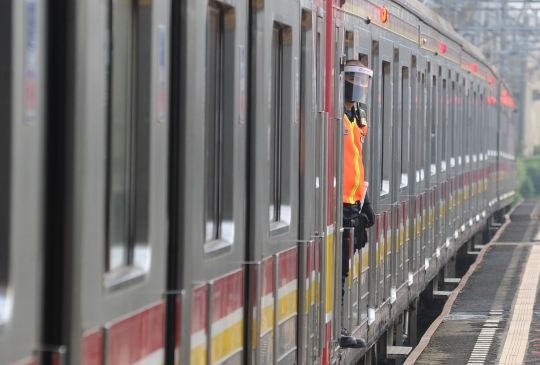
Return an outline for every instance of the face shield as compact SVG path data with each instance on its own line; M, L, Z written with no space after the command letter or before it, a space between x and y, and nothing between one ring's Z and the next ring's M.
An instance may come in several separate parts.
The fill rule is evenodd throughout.
M370 93L373 71L367 67L354 65L347 65L344 69L345 74L344 91L344 99L353 102L359 102L368 106L370 105Z

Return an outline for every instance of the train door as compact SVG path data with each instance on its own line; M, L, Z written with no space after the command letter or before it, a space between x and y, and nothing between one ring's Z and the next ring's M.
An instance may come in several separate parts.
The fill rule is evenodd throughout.
M324 67L324 25L322 8L314 7L310 9L302 9L300 69L300 149L299 168L300 172L299 207L299 265L298 298L298 364L305 364L317 361L322 356L321 337L325 327L320 327L321 322L322 301L320 281L322 272L321 258L324 227L322 203L326 196L325 179L323 179L326 134L325 133L326 113L323 112L323 85L322 78Z
M464 86L462 78L458 77L456 85L457 89L457 103L456 107L457 111L456 127L457 135L456 146L457 156L456 165L457 169L456 173L457 195L456 220L456 230L460 230L461 234L464 230L464 220L463 216L464 212L464 173L465 151L465 113L464 104L465 98L464 93Z
M344 293L341 318L344 327L354 334L362 322L367 320L367 302L369 293L368 288L369 264L369 245L367 245L358 253L352 245L349 245L348 260L349 276L346 282L345 295ZM360 60L366 67L370 67L369 63L371 51L370 47L371 43L371 34L356 27L353 27L345 23L344 52L347 60L354 59ZM364 165L368 167L370 159L370 132L368 132L368 137L364 143L362 149ZM359 104L358 107L362 108L370 120L371 106L364 104ZM336 108L336 113L342 113L343 108L340 103ZM353 235L353 230L344 227L345 234ZM336 80L336 88L343 87ZM364 177L366 181L370 181L367 173ZM340 114L339 119L341 123L343 116ZM341 157L344 152L337 151ZM371 122L369 119L367 122L371 128ZM334 300L338 301L342 299L338 297ZM337 58L335 62L340 62ZM339 55L338 51L335 55ZM342 135L341 130L339 135Z
M248 295L255 295L254 289L259 293L254 303L255 329L253 348L253 364L294 364L297 359L298 299L299 270L298 265L299 251L305 250L310 239L300 240L299 227L300 139L300 125L301 23L302 15L300 3L288 0L279 0L259 6L255 3L252 15L255 26L252 53L252 102L249 141L249 194L248 261L261 263L248 285ZM301 278L305 281L305 272L301 272Z
M393 240L392 244L394 248L393 277L391 298L395 299L399 289L407 279L409 257L408 253L409 245L409 235L408 231L410 186L412 182L409 175L411 161L410 154L410 145L411 137L410 133L411 93L411 49L403 46L395 50L394 59L394 108L395 112L394 119L393 149L394 153L394 168L393 193L397 198L397 205L393 207L395 219L393 226Z
M371 267L375 267L376 277L374 300L370 304L374 311L377 308L390 297L390 291L392 247L392 233L391 229L392 215L392 205L396 197L392 196L390 184L392 180L393 153L392 148L393 104L393 67L394 53L393 42L382 37L373 42L373 66L374 72L373 93L374 97L372 131L373 138L372 171L371 197L374 209L379 215L374 227L376 232L375 243L372 247L376 252L375 260L370 263Z
M330 357L330 363L335 361L339 349L335 341L340 338L341 328L344 314L344 306L341 306L342 255L344 255L342 248L342 234L343 210L342 205L343 183L336 183L334 196L328 197L330 209L327 224L335 229L332 235L328 234L327 247L327 282L332 284L326 288L327 298L326 308L327 314L326 332L327 340L325 347ZM335 16L333 26L333 53L331 54L332 82L333 95L331 95L333 105L329 110L334 120L329 126L329 143L333 143L333 150L329 152L329 169L328 178L338 182L343 182L343 100L343 69L347 48L352 53L354 41L351 33L350 41L351 47L345 47L346 38L345 23ZM348 230L346 234L351 234Z
M450 76L448 83L448 132L448 164L449 162L448 171L448 220L447 239L457 239L455 230L456 210L456 198L457 194L456 177L456 141L457 137L456 128L456 78L455 71L449 71Z
M489 195L488 188L488 177L489 173L488 156L487 154L488 148L489 131L490 131L488 122L489 106L487 103L489 90L484 86L480 101L481 121L481 128L480 126L482 144L481 149L482 164L481 168L482 178L480 183L482 192L481 197L481 217L486 217L488 206Z
M422 267L426 268L429 264L428 260L430 256L428 241L428 234L429 190L427 189L429 179L428 142L429 131L428 116L428 102L429 80L427 56L419 56L419 81L419 88L418 92L419 102L418 107L419 111L418 126L418 157L417 194L419 198L417 203L418 227L417 235L419 243L418 247L420 260L418 270ZM423 275L420 279L424 279ZM420 286L423 283L419 282Z
M426 167L427 172L426 181L427 196L426 197L428 220L428 224L426 232L427 240L426 247L428 247L426 254L426 270L433 269L431 260L435 258L438 233L436 236L436 224L438 224L438 214L436 214L436 207L438 207L437 177L439 172L439 159L438 142L437 144L439 117L438 113L439 107L438 101L439 95L439 63L431 58L428 62L428 69L427 74L428 78L427 119L426 127L428 135L426 139L428 155Z
M479 85L475 84L471 92L471 122L470 126L471 130L470 140L471 156L471 175L470 184L471 188L470 203L470 227L474 224L477 214L478 207L477 203L478 195L478 164L479 166L478 155L479 146L478 139L478 126L479 122L478 117L478 100L479 96L478 91Z
M367 321L368 317L368 306L371 294L370 287L373 288L369 282L371 275L371 264L370 255L376 251L368 242L362 249L360 253L355 253L354 268L354 273L359 276L358 296L353 294L353 307L357 297L358 299L358 314L352 313L352 322L349 328L354 328L354 325L361 325ZM371 33L359 28L355 28L356 50L358 59L366 66L373 69L372 45L372 37ZM367 167L365 173L365 180L369 182L373 181L372 169L370 167L373 163L372 156L372 152L375 140L373 132L373 95L372 98L372 103L366 111L368 118L368 124L370 129L367 140L364 144L363 149L364 165ZM368 230L369 237L375 236L375 226ZM376 191L368 186L368 193L371 198Z
M181 50L178 55L186 68L177 80L180 91L179 96L184 99L178 121L180 129L172 143L179 144L179 186L170 189L178 189L178 230L178 249L178 286L167 288L172 292L183 290L187 292L181 305L181 320L182 336L189 337L191 341L181 340L190 346L180 349L181 361L190 358L190 364L242 364L246 353L251 351L246 343L248 324L245 300L256 293L247 291L246 278L253 265L245 264L247 252L253 244L246 237L247 223L246 204L247 196L247 125L255 120L248 116L246 106L249 57L247 1L189 1L185 10L195 16L183 18L185 34L179 39Z
M410 227L411 247L409 253L409 269L408 280L411 285L414 281L414 275L422 264L420 258L421 216L420 195L423 190L420 185L422 152L422 109L421 104L423 92L422 91L422 78L420 62L422 58L418 55L413 53L411 63L411 92L410 133L411 137L410 146L410 156L411 160L410 169L410 175L409 179L410 183L409 189L410 195Z
M471 120L470 111L471 113L470 104L470 82L467 82L465 78L463 81L463 145L464 156L463 161L463 203L462 226L463 232L469 224L469 220L470 190L470 145L471 141L470 132L471 134L470 126Z
M43 157L45 113L44 105L45 77L45 10L44 1L4 1L0 3L0 67L2 73L0 80L0 114L2 118L0 125L0 200L0 364L35 365L38 360L35 350L40 348L40 331L42 299L42 217Z
M443 63L439 68L440 85L439 108L439 136L438 138L440 155L438 164L439 164L440 173L437 180L438 182L437 192L438 208L436 212L438 218L437 237L437 251L439 255L441 250L447 243L446 237L447 225L448 179L449 175L448 150L448 123L448 67Z
M81 32L84 40L76 50L78 56L105 62L85 62L76 85L77 122L72 127L66 122L66 131L73 127L74 150L74 186L72 202L74 214L73 233L74 241L80 244L80 274L75 268L72 276L80 280L80 288L74 288L70 298L73 312L73 326L82 333L80 364L94 364L101 353L105 364L131 364L143 362L150 364L162 364L164 360L165 291L167 238L166 234L168 127L168 94L167 90L169 42L167 3L161 0L134 2L111 0L106 2L89 2L86 8L80 8L80 16L93 25L91 33ZM109 48L102 47L104 38L108 41ZM80 314L80 329L75 325ZM71 348L78 349L75 340ZM72 264L77 268L78 260Z

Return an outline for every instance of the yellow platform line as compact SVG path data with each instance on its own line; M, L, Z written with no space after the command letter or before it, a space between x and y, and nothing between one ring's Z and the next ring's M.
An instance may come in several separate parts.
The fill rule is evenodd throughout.
M540 246L532 246L532 250L526 265L522 281L518 290L517 297L512 313L512 317L508 330L508 334L502 352L499 364L506 365L523 364L528 343L528 338L534 309L534 305L540 273Z

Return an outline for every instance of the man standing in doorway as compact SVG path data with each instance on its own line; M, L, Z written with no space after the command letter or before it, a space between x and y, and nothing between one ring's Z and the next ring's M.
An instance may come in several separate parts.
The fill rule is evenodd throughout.
M344 128L343 201L343 224L345 228L342 238L342 316L343 319L343 300L349 269L350 229L354 228L354 235L353 240L354 250L360 250L367 242L366 229L375 224L375 215L366 192L367 186L364 180L364 169L362 147L367 135L368 127L365 106L369 105L370 88L373 71L365 66L358 60L347 60L345 67L344 106ZM342 324L340 346L348 348L361 348L366 346L365 339L352 337L346 327ZM362 104L366 105L361 108Z

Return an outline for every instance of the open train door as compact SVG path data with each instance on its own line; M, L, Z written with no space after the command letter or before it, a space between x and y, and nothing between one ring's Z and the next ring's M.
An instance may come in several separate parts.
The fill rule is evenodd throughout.
M246 294L251 301L247 310L254 318L248 318L247 329L253 352L249 364L294 364L297 360L299 249L304 250L309 240L300 240L299 234L300 118L300 79L301 71L300 48L302 13L300 3L289 0L277 0L260 5L253 1L252 14L253 26L251 82L251 110L249 130L249 201L248 214L249 220L247 253L249 262L253 262L255 266L250 273Z
M370 262L370 255L376 251L369 242L362 249L360 253L355 253L353 262L350 263L355 268L352 272L352 283L357 279L359 285L355 296L355 290L352 291L351 300L350 325L349 323L351 333L354 333L354 328L358 325L362 326L361 332L359 337L363 337L364 330L367 330L368 312L368 306L371 294L370 285L375 285L369 283L370 277L372 273ZM354 32L357 58L367 67L373 69L372 38L371 32L356 27ZM375 164L372 158L372 151L375 139L372 133L368 132L367 140L363 148L363 155L365 168L365 181L372 182L372 164ZM368 119L368 125L371 130L372 127L372 120L373 104L366 112ZM375 227L372 227L368 232L370 238L375 236ZM368 193L370 197L373 196L373 189L368 187ZM358 301L357 307L353 304ZM353 312L357 310L357 313Z
M324 296L321 295L322 261L322 245L324 237L326 217L325 202L327 191L325 175L327 139L327 115L324 111L324 46L324 15L323 8L317 6L315 1L311 9L302 8L300 70L301 93L300 108L299 211L299 238L298 325L298 364L317 362L322 354L321 341L324 341L324 323L321 319L321 312L324 317L323 302Z

